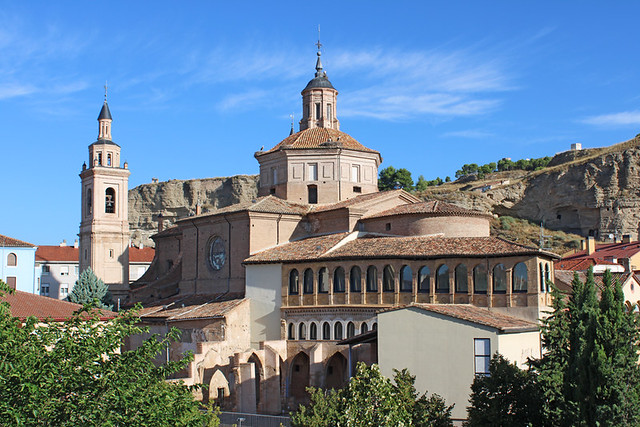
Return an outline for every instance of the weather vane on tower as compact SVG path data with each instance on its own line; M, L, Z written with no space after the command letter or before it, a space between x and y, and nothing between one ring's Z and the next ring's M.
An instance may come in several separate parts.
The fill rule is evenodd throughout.
M322 45L320 41L320 25L318 25L318 40L316 44L314 45L316 45L318 49L318 52L319 54L322 47Z
M107 101L108 87L107 81L105 81L104 90L105 88L104 99L105 97L105 102Z

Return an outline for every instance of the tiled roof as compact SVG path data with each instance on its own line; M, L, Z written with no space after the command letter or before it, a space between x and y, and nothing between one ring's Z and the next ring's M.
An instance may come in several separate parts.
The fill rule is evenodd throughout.
M410 203L398 206L385 211L364 216L363 219L372 218L385 217L394 215L417 214L424 214L436 216L456 215L459 216L477 216L488 217L489 215L482 212L466 209L452 204L439 201L427 201L420 203Z
M0 234L0 247L34 247L36 246L32 244L27 242L16 239L3 235Z
M413 303L409 305L391 308L383 311L386 312L409 308L415 308L426 311L494 328L504 332L516 332L537 331L539 326L535 323L487 309L466 304L429 304Z
M564 270L556 270L554 275L555 279L554 283L561 291L570 291L572 288L571 284L574 278L574 271ZM626 272L628 273L612 273L612 277L615 283L616 279L622 286L632 275L640 284L640 281L634 273ZM603 274L594 274L594 281L599 291L603 288ZM586 280L587 272L583 271L575 271L578 275L579 279L583 282Z
M609 257L618 258L629 258L640 252L640 244L639 240L634 242L626 243L618 243L596 244L596 251L590 255L587 255L586 250L579 251L574 254L566 256L562 259L574 259L589 256L594 256L601 259Z
M568 259L561 259L555 262L554 266L556 270L584 271L588 270L589 267L597 265L605 265L620 266L620 264L615 263L601 259L593 257L584 257L586 258Z
M55 321L63 321L72 317L73 313L82 308L82 305L20 291L15 291L13 295L3 295L0 299L9 303L11 315L23 320L28 317L33 316L41 320L49 318ZM100 310L100 319L103 320L114 318L117 314L111 311L105 310Z
M306 205L297 204L284 200L272 195L268 195L255 199L257 200L243 202L231 205L199 216L200 217L214 216L220 214L239 212L243 211L282 214L303 215L308 212L310 206ZM193 216L192 218L181 220L182 221L192 220Z
M337 234L310 238L281 245L277 247L259 252L244 261L249 264L258 263L292 262L312 260L396 258L409 259L419 258L474 257L529 255L544 255L558 259L558 255L511 242L497 237L459 237L449 238L433 236L411 236L407 237L389 236L374 234L362 234L358 238L348 241L333 250L328 251L345 238L347 233Z
M61 246L57 245L53 246L43 245L45 246L39 246L36 252L35 260L39 262L66 262L79 263L79 249L72 246ZM129 262L140 262L144 263L152 261L155 253L154 249L150 247L145 247L141 249L136 247L129 247Z
M370 149L366 147L349 135L343 132L329 128L316 127L301 131L287 137L270 150L256 153L257 156L277 151L283 149L311 149L340 148L375 153L379 153L378 151Z
M402 189L393 190L370 193L365 194L350 198L336 203L323 205L316 205L311 208L312 209L310 213L327 211L356 206L362 204L370 203L379 199L387 199L395 197L401 197L411 201L407 203L417 203L419 199Z
M162 319L171 321L188 320L198 318L203 318L222 317L245 300L241 294L199 294L197 295L177 295L163 300L155 301L143 309L139 314L142 319Z

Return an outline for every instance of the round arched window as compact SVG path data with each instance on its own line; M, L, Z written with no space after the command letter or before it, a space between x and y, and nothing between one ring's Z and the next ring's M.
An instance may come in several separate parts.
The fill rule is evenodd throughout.
M224 241L220 237L216 236L209 239L209 250L208 257L209 265L216 271L221 269L224 264L226 260L226 254Z

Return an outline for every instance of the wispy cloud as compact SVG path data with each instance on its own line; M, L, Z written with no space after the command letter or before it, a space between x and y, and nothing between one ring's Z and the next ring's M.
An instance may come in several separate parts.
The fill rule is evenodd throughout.
M640 125L640 111L636 110L634 111L630 111L606 114L588 117L580 121L583 123L598 126L619 126Z
M6 83L4 84L0 84L0 100L5 99L27 95L36 92L36 88L32 85L17 83Z
M444 137L463 138L474 139L478 139L494 137L495 135L492 133L480 130L468 129L470 130L463 130L457 131L447 132L442 135Z

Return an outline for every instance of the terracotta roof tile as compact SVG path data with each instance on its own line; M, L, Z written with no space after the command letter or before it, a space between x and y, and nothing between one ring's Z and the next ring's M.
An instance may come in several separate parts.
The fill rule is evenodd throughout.
M36 245L23 241L16 239L3 235L0 234L0 247L35 247Z
M150 247L146 247L140 248L131 246L129 249L129 261L132 262L144 263L148 263L152 262L155 254L155 249Z
M268 195L255 199L257 200L243 202L235 204L195 217L178 221L178 222L191 220L195 218L206 217L229 213L240 212L244 211L281 214L302 215L306 214L310 208L308 205L297 204L284 200L272 195Z
M620 266L620 264L615 263L601 259L593 257L584 257L586 258L568 259L561 259L555 262L554 266L556 270L584 271L588 270L589 267L597 265L605 265Z
M380 152L367 148L348 134L334 129L328 128L315 127L301 131L287 137L270 150L256 153L257 156L277 151L283 149L308 149L339 148L376 153Z
M466 304L429 304L414 303L404 306L391 308L383 311L386 312L409 308L414 308L482 325L491 327L499 330L503 332L516 332L537 331L539 326L535 323L507 315L487 309Z
M572 288L571 284L574 277L574 271L564 270L556 270L554 275L555 279L554 283L561 291L570 291ZM634 273L627 272L623 273L612 273L613 280L623 284L632 276L640 283L640 281ZM603 287L603 274L594 274L594 281L597 287L598 293ZM575 271L578 275L579 278L583 283L586 279L587 275L587 271Z
M235 293L233 294L214 294L180 295L171 297L163 300L155 301L143 309L140 313L141 319L162 319L171 321L188 320L198 318L224 317L224 315L244 301L243 295Z
M346 242L334 250L328 251L339 243L348 233L337 234L310 238L281 245L277 247L259 252L245 260L246 264L261 263L294 262L312 260L396 258L411 259L416 258L475 257L525 255L544 255L559 259L558 255L515 243L496 237L461 237L449 238L433 236L413 236L405 237L376 235L364 233L357 238Z
M562 258L565 259L572 259L581 258L589 256L595 256L598 258L603 259L607 257L620 258L629 258L640 252L640 242L636 241L635 242L625 243L618 243L596 244L596 251L590 255L587 255L586 250L582 250Z
M3 295L0 299L9 303L11 315L25 321L27 317L33 316L42 320L50 318L55 321L63 321L72 317L73 313L82 308L82 305L20 291L15 291L13 295ZM100 319L103 320L114 318L118 315L112 311L104 310L100 310Z
M398 206L385 211L364 216L363 219L383 217L395 215L417 214L439 216L453 215L460 216L477 216L488 217L489 215L483 212L466 209L452 204L439 201L427 201L420 203L410 203Z
M400 190L393 190L370 193L361 195L344 200L336 203L323 205L316 205L311 208L311 213L316 212L321 212L355 206L359 204L368 203L377 199L385 199L403 195L406 198L417 202L419 199L403 190L399 189Z

